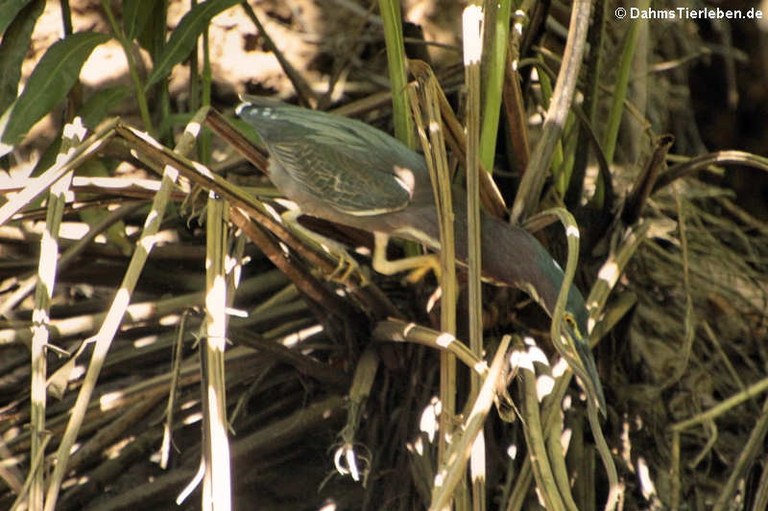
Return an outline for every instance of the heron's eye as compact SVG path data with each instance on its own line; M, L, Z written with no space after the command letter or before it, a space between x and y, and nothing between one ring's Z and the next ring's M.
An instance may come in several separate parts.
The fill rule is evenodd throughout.
M565 322L572 330L578 334L579 334L578 327L575 318L573 314L569 312L565 312L563 318Z

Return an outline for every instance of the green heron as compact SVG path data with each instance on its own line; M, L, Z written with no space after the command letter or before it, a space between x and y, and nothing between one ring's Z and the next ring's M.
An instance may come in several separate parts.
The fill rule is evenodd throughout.
M423 157L394 138L360 121L289 105L265 98L246 96L236 113L259 134L269 153L269 176L274 185L305 214L373 233L375 244L373 268L386 274L397 268L384 261L386 242L390 236L417 241L434 250L440 250L438 218L429 173ZM564 278L563 271L546 250L528 231L491 216L482 214L482 271L484 279L523 289L551 316ZM605 410L604 397L591 351L583 336L587 333L587 312L582 294L572 285L567 302L565 327L574 342L557 347L601 410ZM457 260L466 262L467 246L466 200L462 192L453 192L456 248Z

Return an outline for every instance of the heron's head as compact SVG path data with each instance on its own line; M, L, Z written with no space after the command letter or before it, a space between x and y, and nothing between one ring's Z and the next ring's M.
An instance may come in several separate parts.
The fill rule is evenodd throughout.
M565 341L575 353L575 360L568 356L565 357L574 372L588 389L588 394L593 395L599 409L605 414L606 408L605 398L594 358L590 347L588 325L588 312L582 295L576 287L572 286L569 291L568 299L566 305L562 335L566 337ZM552 341L558 343L557 339Z
M561 339L552 339L557 350L566 360L576 376L580 379L587 388L589 394L593 396L599 409L605 412L605 400L596 365L589 344L588 313L584 299L579 289L572 285L569 290L560 331ZM540 258L539 272L536 277L535 287L533 291L529 291L546 310L552 316L555 310L558 297L564 278L563 272L559 265L547 254Z

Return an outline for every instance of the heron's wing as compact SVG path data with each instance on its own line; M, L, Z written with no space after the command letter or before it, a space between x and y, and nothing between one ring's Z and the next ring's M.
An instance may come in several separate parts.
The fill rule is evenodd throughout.
M331 207L343 213L358 216L369 216L402 210L409 205L417 183L428 182L427 172L423 158L393 138L373 127L356 120L268 101L246 98L252 101L238 107L238 114L258 131L272 156L304 192L315 195L324 207Z
M414 184L413 170L408 162L396 162L370 147L360 149L353 147L357 140L316 140L300 143L289 141L267 144L272 157L277 159L285 171L307 191L315 195L325 204L343 213L358 216L370 216L402 210L409 205L413 194Z

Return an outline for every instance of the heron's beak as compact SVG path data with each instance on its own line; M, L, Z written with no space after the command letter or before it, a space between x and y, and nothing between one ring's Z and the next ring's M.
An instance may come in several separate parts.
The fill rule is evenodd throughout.
M568 345L570 349L564 350L565 357L575 375L580 379L587 392L588 399L594 399L597 407L605 417L606 413L606 405L603 391L594 359L587 339L584 338L579 330L566 323L561 331L562 342ZM573 353L573 356L568 356L569 351Z

